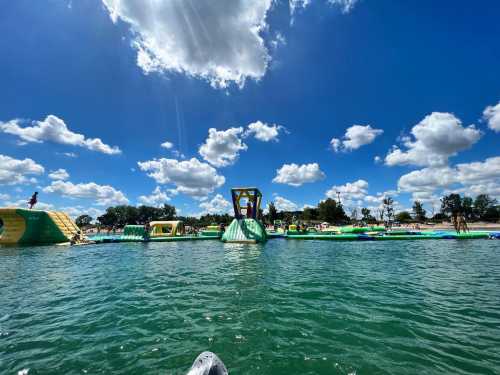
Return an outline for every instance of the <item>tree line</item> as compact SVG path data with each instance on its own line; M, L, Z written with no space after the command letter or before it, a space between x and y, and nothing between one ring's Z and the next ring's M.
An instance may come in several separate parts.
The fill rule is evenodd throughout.
M453 215L462 214L469 221L478 221L495 222L500 220L500 207L497 200L486 194L480 194L475 199L457 194L448 194L441 199L441 207L439 212L429 217L421 201L414 201L411 212L407 211L401 211L395 214L394 201L390 196L384 198L380 207L373 211L365 207L358 212L358 208L351 209L348 216L340 202L330 198L320 202L316 207L306 207L302 210L290 211L279 211L273 202L269 202L266 215L261 212L261 217L266 224L273 224L277 219L289 224L295 222L326 222L339 225L360 222L371 224L379 222L391 222L395 221L404 223L415 222L422 223L428 221L439 222L449 220ZM165 204L161 207L121 205L107 208L104 214L96 218L98 225L106 227L122 227L128 224L145 224L151 221L164 220L181 220L187 225L195 227L203 227L214 224L222 224L229 225L234 216L227 214L206 214L200 217L178 216L175 207L171 205ZM88 215L81 215L76 220L76 224L82 227L89 227L94 219Z
M96 218L96 225L111 228L115 227L120 228L126 225L143 225L152 221L160 221L179 220L183 221L185 225L196 227L203 227L214 224L223 224L227 225L232 221L233 217L227 214L205 214L198 218L194 217L178 216L175 206L165 204L161 207L155 207L143 205L139 206L121 205L107 208L104 214ZM76 218L76 224L80 227L87 227L91 226L94 219L89 215L82 215Z

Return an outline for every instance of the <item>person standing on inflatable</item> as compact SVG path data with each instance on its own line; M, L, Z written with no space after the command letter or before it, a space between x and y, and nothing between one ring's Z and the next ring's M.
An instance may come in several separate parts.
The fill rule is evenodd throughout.
M38 192L35 192L32 196L28 203L29 205L29 209L32 209L37 203L37 198Z

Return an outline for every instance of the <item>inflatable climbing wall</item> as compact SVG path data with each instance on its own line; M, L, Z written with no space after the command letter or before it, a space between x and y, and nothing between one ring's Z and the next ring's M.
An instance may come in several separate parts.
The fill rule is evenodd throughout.
M3 227L0 237L0 244L49 244L69 242L79 231L78 227L67 214L62 212L20 209L16 208L0 208L0 218L3 223Z

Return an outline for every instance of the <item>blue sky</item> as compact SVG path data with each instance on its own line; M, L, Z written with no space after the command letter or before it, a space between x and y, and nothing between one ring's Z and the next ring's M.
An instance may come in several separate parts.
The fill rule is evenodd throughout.
M64 209L74 215L88 211L94 216L111 204L174 204L183 215L227 211L230 187L248 185L260 187L266 202L273 200L283 209L302 208L340 192L345 206L377 208L383 195L390 194L406 209L415 198L424 201L429 211L441 194L453 191L471 195L486 192L500 199L500 51L498 47L500 4L496 1L432 1L314 0L310 1L166 0L148 4L137 0L52 0L38 1L20 0L3 4L0 19L0 205L24 204L34 190L40 191L41 207Z

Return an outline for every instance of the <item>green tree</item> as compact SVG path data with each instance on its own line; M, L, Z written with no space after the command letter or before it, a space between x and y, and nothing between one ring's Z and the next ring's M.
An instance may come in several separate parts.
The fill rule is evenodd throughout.
M419 222L424 222L426 219L426 211L423 207L423 204L419 201L414 201L413 208L412 207L415 220Z
M334 199L328 198L318 204L318 216L321 221L325 221L331 223L338 223L347 221L348 219L343 209L342 205L337 203Z
M78 227L83 228L88 227L91 223L93 219L91 216L84 214L85 215L81 215L76 218L75 222Z
M458 194L453 193L448 195L441 198L441 212L449 216L455 216L463 211L462 204L462 200L459 194Z
M496 199L491 198L488 194L481 194L476 197L473 204L474 208L474 212L475 216L481 220L487 220L486 217L489 216L488 213L493 213L496 211L495 206L497 203Z
M497 207L491 206L493 207L489 207L483 217L483 220L490 222L498 222L500 219L500 206L495 206Z
M383 208L389 222L390 222L393 220L394 214L394 200L389 196L387 196L387 197L383 199Z
M372 223L376 222L376 218L375 217L371 215L371 210L367 208L362 208L361 211L362 216L362 220L367 223Z
M176 208L173 206L167 204L163 204L165 205L161 208L161 220L171 220L175 218L176 216Z
M318 209L313 207L305 207L302 213L301 217L303 221L311 222L310 221L318 220Z
M137 220L138 224L145 224L151 221L158 220L160 217L161 209L154 207L142 205L137 208L137 213L138 215Z
M109 227L116 225L118 218L114 207L108 207L106 210L105 214L102 215L97 218L98 221L101 225Z
M465 219L470 220L474 218L473 202L472 198L468 197L463 197L462 200L462 214L467 218Z
M274 221L278 219L278 213L276 208L274 202L270 202L268 205L268 219L270 223L270 224L274 224Z
M409 212L405 211L398 212L395 216L396 221L403 223L407 223L412 221L412 218Z

